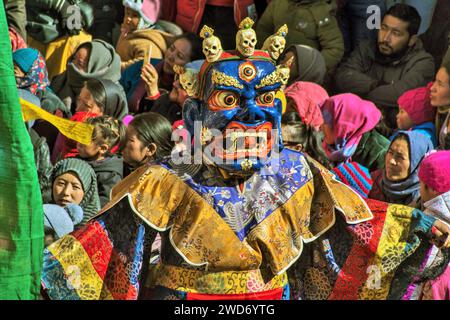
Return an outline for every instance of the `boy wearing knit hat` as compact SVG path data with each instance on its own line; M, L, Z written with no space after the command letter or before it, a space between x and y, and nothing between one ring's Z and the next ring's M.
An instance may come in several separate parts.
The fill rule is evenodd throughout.
M435 117L435 108L432 107L430 101L430 96L429 87L422 87L413 89L406 92L398 99L399 111L396 118L397 120L397 125L399 130L413 130L418 131L429 137L432 141L434 147L437 147L436 130L435 126L433 122Z
M433 216L443 223L450 225L450 151L435 151L426 157L422 162L419 168L420 190L422 205L424 209L424 213ZM440 276L433 280L428 282L423 286L423 290L420 297L421 299L444 300L450 299L450 264ZM431 252L427 266L432 264L438 255L439 248L434 247Z

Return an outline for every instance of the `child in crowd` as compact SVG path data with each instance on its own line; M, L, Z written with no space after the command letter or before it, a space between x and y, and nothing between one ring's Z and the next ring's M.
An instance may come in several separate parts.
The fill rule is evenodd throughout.
M172 128L170 123L166 118L159 114L151 112L136 115L126 128L126 138L122 152L124 162L135 169L151 161L157 161L171 155L174 145L173 141L171 140L172 132Z
M128 164L133 170L147 163L155 162L171 155L174 148L174 143L171 138L172 136L172 128L170 122L162 115L153 112L149 112L136 115L126 128L126 140L122 150L124 162ZM151 254L151 260L153 264L158 260L161 243L161 238L159 233L152 245Z
M58 206L45 206L44 210L46 233L46 245L67 233L73 231L75 226L80 223L84 224L98 212L100 208L100 203L97 190L97 183L95 173L88 163L80 159L69 158L60 161L54 166L51 177L52 185L52 194L51 199L45 199L50 203ZM60 210L68 206L67 210ZM80 207L72 206L70 205L75 205Z
M121 58L121 68L123 70L139 60L142 60L148 54L151 46L150 58L162 59L164 53L167 49L166 39L174 38L170 34L162 31L160 27L156 24L159 14L161 5L159 0L124 0L123 4L125 8L124 19L121 28L121 33L116 46L116 50Z
M28 91L39 98L42 109L59 116L70 117L70 110L65 105L51 89L48 76L46 63L43 56L36 50L32 48L23 48L17 50L13 53L14 71L17 87Z
M92 137L92 141L90 145L84 145L77 142L77 149L80 157L89 163L96 173L98 191L101 206L104 206L110 199L110 191L116 184L122 180L123 176L123 159L111 153L113 148L121 144L125 136L125 128L121 121L108 116L102 116L94 118L86 119L86 123L93 125L94 129Z
M437 147L436 131L434 122L436 110L430 105L430 94L428 86L415 89L406 92L398 99L399 111L397 115L397 125L399 130L413 130L422 133L430 138L434 146Z
M76 112L69 120L80 122L84 122L89 118L93 118L98 116L107 115L117 119L121 119L126 116L128 110L125 95L120 85L115 83L110 80L102 80L90 79L84 83L84 85L77 100ZM59 134L52 155L52 161L55 162L58 158L76 157L78 153L76 142Z

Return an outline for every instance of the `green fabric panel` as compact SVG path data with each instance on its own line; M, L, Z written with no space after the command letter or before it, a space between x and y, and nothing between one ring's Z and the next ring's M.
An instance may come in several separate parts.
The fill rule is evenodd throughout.
M0 299L35 299L39 297L44 244L43 209L32 145L30 138L23 121L13 70L12 55L5 14L4 6L1 6L0 11Z

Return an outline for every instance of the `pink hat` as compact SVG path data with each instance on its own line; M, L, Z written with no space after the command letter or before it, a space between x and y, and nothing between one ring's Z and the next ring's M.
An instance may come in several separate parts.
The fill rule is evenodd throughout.
M161 0L123 0L123 5L135 11L139 12L141 17L146 23L153 24L157 21L159 16L161 4Z
M422 162L419 168L419 179L428 186L439 193L442 194L450 191L450 151L437 151L428 155Z
M302 120L302 122L317 129L322 125L323 121L322 112L321 114L320 106L325 100L329 98L328 94L324 88L315 83L298 81L286 88L285 95L291 99L295 104L297 110Z
M434 121L436 109L431 106L430 99L430 90L426 87L421 87L419 88L413 89L405 92L398 100L398 105L406 111L413 122L417 125L421 124L425 122L429 122Z

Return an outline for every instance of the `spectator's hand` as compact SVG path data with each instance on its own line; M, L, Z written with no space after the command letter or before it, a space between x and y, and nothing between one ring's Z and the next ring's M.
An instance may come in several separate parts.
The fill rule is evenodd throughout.
M153 97L157 95L159 93L158 82L159 77L157 72L155 68L149 63L148 63L143 66L141 74L141 78L142 78L145 84L147 93L148 96Z
M121 37L126 37L131 31L129 27L129 26L124 23L122 23L120 29Z
M433 233L432 240L433 244L440 248L450 248L450 227L446 224L439 220L436 220L432 228L432 235Z

